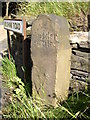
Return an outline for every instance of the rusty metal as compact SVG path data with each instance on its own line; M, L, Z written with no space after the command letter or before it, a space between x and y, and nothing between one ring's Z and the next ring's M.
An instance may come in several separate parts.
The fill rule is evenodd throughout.
M11 60L11 55L10 57L11 50L10 37L10 33L8 29L7 32L7 37L8 49L9 60Z
M26 41L26 21L23 17L23 32L24 36L23 41L23 61L24 73L24 82L26 82L26 72L27 60L27 55L28 57L26 50L27 52Z

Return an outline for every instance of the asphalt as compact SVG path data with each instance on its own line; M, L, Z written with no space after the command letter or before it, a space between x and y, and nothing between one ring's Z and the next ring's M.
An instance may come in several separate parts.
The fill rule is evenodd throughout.
M3 53L6 49L7 51L7 42L6 38L7 38L6 34L6 30L4 28L2 24L0 24L0 69L2 65L2 62L1 64ZM2 79L3 81L1 70L0 72L0 120L2 117L2 111L3 99L2 101L3 97L3 96L5 92L5 90L2 85Z

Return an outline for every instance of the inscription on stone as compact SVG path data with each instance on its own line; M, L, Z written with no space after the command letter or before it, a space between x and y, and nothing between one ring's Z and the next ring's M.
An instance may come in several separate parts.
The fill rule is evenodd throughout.
M34 42L34 45L40 47L38 46L43 47L51 47L49 46L54 47L55 47L55 43L54 39L55 41L57 36L56 34L52 34L52 33L45 31L47 32L42 31L44 32L37 34L39 35L35 34L38 32L35 32L34 36L35 38L39 38L39 40ZM53 40L54 42L52 42Z

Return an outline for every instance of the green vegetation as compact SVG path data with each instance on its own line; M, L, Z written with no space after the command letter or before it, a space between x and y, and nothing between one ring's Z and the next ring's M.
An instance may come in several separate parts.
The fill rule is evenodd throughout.
M49 119L47 118L54 119L81 119L79 118L89 120L90 118L89 110L90 100L90 94L87 89L83 92L73 93L72 94L68 99L68 100L61 104L58 100L58 106L55 108L52 106L48 104L43 100L39 98L37 99L31 97L27 89L27 85L24 84L18 76L17 78L17 74L14 62L13 60L11 61L9 61L7 57L2 60L2 69L3 77L4 77L6 81L6 86L7 84L11 92L10 101L8 101L8 105L3 108L3 118L12 118L17 119L21 118L25 119L30 118L37 119L41 118L42 119Z
M79 2L81 3L77 2L27 2L23 3L20 3L19 6L19 13L17 14L24 15L36 16L43 13L55 14L57 15L64 16L69 19L70 18L76 15L80 15L78 14L82 11L85 13L89 12L88 11L88 4L90 3L86 2Z
M55 14L59 16L65 16L63 17L67 18L69 24L67 25L69 25L69 29L71 32L74 31L82 31L86 32L88 27L87 22L88 24L87 19L87 15L90 11L89 10L90 3L88 2L25 2L18 4L18 11L17 15L19 16L23 16L27 18L26 19L34 18L40 14Z
M0 18L0 22L3 22L3 18L1 16Z
M14 61L13 58L10 62L7 57L2 60L2 72L4 79L5 84L7 85L10 90L10 95L9 100L7 105L3 107L3 118L12 118L17 119L21 118L25 119L30 118L37 119L41 118L42 119L68 119L66 120L75 119L84 119L89 120L90 118L89 108L90 106L90 94L88 90L87 91L87 87L85 91L80 91L71 94L73 95L69 96L67 100L62 103L58 100L58 106L55 108L52 106L46 103L47 102L39 98L37 99L33 98L35 97L30 96L28 88L29 84L24 84L21 79L17 76L17 73ZM69 19L70 19L74 16L80 16L78 15L82 12L81 11L86 14L88 11L88 3L80 2L82 3L74 2L76 3L63 2L65 3L59 2L42 2L38 3L30 2L23 2L17 5L19 5L19 10L18 15L33 16L35 17L36 16L43 13L55 14L57 15L64 16Z

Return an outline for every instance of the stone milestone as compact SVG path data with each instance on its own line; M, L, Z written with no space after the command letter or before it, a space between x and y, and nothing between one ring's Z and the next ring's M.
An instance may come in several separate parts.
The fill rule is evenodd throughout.
M68 95L69 84L70 78L70 66L71 60L70 62L71 56L71 50L69 42L69 31L67 23L67 21L64 17L60 17L55 15L39 15L35 21L33 22L32 27L31 46L31 55L33 63L32 72L32 83L33 89L32 87L33 95L33 96L37 98L39 96L51 105L56 106L57 102L57 100L61 100L62 101L66 99Z

